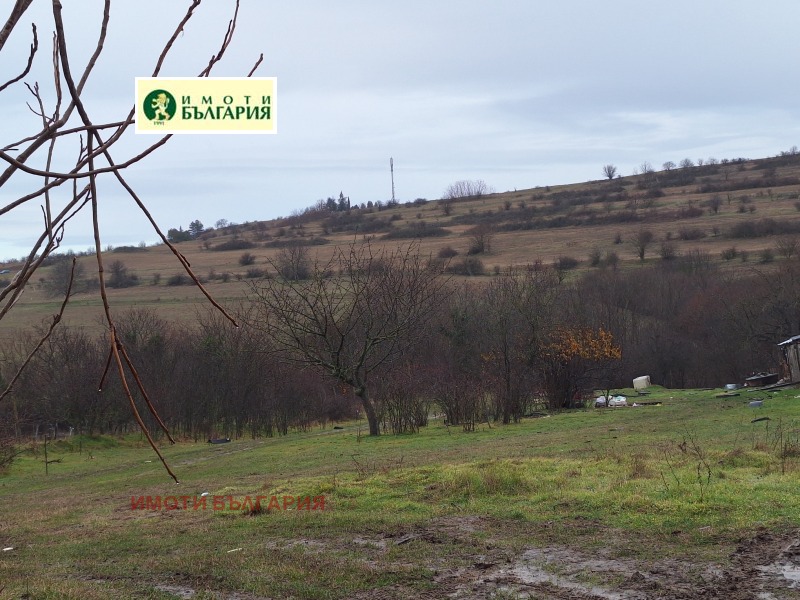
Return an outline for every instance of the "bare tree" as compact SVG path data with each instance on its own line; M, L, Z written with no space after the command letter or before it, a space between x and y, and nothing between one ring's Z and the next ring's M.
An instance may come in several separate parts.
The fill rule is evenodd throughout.
M370 377L379 368L384 370L416 342L437 308L447 281L429 260L422 256L417 243L392 251L375 251L369 243L354 243L345 248L339 248L328 263L314 262L308 279L275 278L252 284L251 295L257 307L252 323L289 360L320 369L352 389L361 402L369 423L370 435L380 435L379 420L371 393L372 385Z
M287 280L301 280L306 279L310 276L311 268L311 264L307 247L300 245L291 245L281 250L274 261L274 265L279 275Z
M519 421L530 404L537 366L536 357L547 331L552 327L562 285L555 270L535 263L524 271L511 272L492 279L481 296L479 314L484 327L482 332L480 353L485 384L492 393L495 407L495 418L506 424Z
M776 246L778 253L786 259L790 259L797 253L800 246L800 239L796 236L785 236L778 239Z
M718 214L719 210L722 205L722 199L719 194L715 194L708 200L708 204L709 210L712 214Z
M448 186L445 191L442 198L445 200L473 197L479 197L486 194L494 192L493 188L487 185L483 179L476 180L460 180Z
M631 242L640 261L644 261L647 250L654 240L654 235L652 231L645 229L641 229Z
M676 168L676 164L672 161L667 161L663 163L662 168L666 171L670 171Z
M72 260L76 258L73 252L68 252L63 254L55 254L51 256L53 265L51 269L50 278L46 283L45 289L49 295L56 296L64 296L67 290L71 285L71 294L78 293L78 284L85 272L85 263L76 260Z
M603 174L607 179L612 180L616 175L618 171L617 167L612 164L605 164L602 169Z
M129 272L127 267L121 260L114 260L110 266L110 277L107 283L107 287L120 288L130 287L138 284L138 276Z
M117 332L107 296L98 213L98 178L105 175L112 176L125 190L187 272L213 305L224 311L209 295L192 272L186 259L169 241L155 222L143 201L127 182L123 174L127 167L141 160L166 143L171 136L165 136L137 155L119 161L112 156L111 151L133 122L135 112L132 108L122 120L98 124L92 120L84 103L84 88L101 55L106 40L112 0L104 0L95 49L80 71L68 50L67 35L62 16L63 4L56 0L52 2L53 48L46 58L51 64L55 100L48 110L38 82L26 84L32 96L31 109L41 120L41 128L29 135L0 147L0 159L9 165L0 174L0 187L4 186L16 173L24 173L35 178L31 192L0 206L0 217L5 217L29 202L41 202L43 224L41 232L12 282L0 290L0 320L8 314L37 270L62 243L66 224L78 213L88 208L91 212L100 292L107 326L109 349L106 371L101 378L101 386L112 363L118 372L133 415L171 476L175 477L155 445L138 411L129 382L133 379L154 418L172 440L144 390L139 377ZM195 0L190 6L162 48L152 72L153 78L159 74L165 59L201 2ZM32 0L17 0L7 21L0 30L0 52L16 28ZM218 49L198 75L207 77L225 53L232 40L238 13L238 4ZM29 57L20 75L0 86L0 92L19 82L30 72L38 51L37 27L34 23ZM62 147L79 149L73 167L67 171L55 171L53 164L64 157L60 152ZM0 400L11 392L16 376L0 395ZM41 162L42 168L31 167L29 162ZM60 319L62 311L54 318L53 327ZM52 334L51 326L42 341ZM30 359L20 366L23 371ZM107 166L98 165L102 159Z
M489 254L492 250L492 243L494 235L494 228L486 224L479 224L467 231L470 237L470 244L468 250L468 255L481 254Z

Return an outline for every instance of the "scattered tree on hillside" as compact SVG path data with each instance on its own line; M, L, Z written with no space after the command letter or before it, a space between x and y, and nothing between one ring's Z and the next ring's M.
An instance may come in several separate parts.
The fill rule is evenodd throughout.
M345 197L341 190L339 196L337 203L337 211L344 212L350 209L350 202L349 197Z
M783 257L790 260L794 255L795 256L800 248L800 237L790 235L781 237L777 242L776 247L777 252Z
M244 252L239 258L238 262L240 266L249 266L254 264L256 260L256 256L250 252Z
M71 286L71 294L77 293L80 289L80 284L85 272L85 264L81 261L76 261L73 267L73 259L76 258L74 252L68 251L63 254L52 255L53 265L51 269L50 276L46 283L46 289L48 294L52 296L63 296Z
M602 170L603 174L607 179L612 180L616 175L618 171L617 167L611 163L604 165Z
M138 284L138 276L129 272L127 267L121 260L116 260L111 263L109 269L110 275L108 283L109 287L116 288L124 288L136 285Z
M709 209L712 214L718 214L719 210L722 205L722 197L718 194L714 194L707 202Z
M442 199L447 200L475 197L479 197L489 193L495 192L483 179L476 180L459 180L448 186L443 193Z
M631 243L633 246L640 261L644 261L648 247L652 244L655 238L652 231L645 229L641 229L633 239Z
M190 223L189 228L189 232L192 238L198 238L203 231L204 231L204 227L201 221L195 220Z
M311 262L307 246L297 245L292 245L282 249L272 263L278 274L286 280L293 281L298 281L308 279L311 274Z
M445 216L449 216L452 214L453 206L453 198L445 198L440 201L439 205L442 211Z
M173 244L192 240L192 236L190 231L184 231L181 226L178 228L170 228L167 233L167 239Z
M351 206L349 197L344 195L341 190L338 199L333 197L328 197L326 201L318 200L316 207L320 210L326 210L330 212L346 212L350 210Z
M468 230L470 237L470 242L467 255L484 254L489 254L492 250L492 243L495 231L492 226L485 224L480 224Z

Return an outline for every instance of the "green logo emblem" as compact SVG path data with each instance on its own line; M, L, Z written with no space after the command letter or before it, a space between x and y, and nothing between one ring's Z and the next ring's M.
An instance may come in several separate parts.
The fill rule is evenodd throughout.
M149 93L145 98L143 104L143 109L146 117L152 121L166 121L172 119L176 112L177 106L174 96L169 91L158 89Z

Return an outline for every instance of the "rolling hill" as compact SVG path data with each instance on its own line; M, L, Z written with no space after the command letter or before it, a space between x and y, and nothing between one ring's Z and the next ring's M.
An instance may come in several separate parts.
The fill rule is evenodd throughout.
M231 307L244 298L249 280L274 272L271 262L300 248L312 260L329 260L335 247L367 239L374 245L392 247L418 239L422 253L448 257L454 274L480 281L504 270L538 261L560 268L565 276L594 268L632 269L644 262L700 257L733 271L769 266L800 253L800 154L786 153L776 157L754 160L736 159L646 172L634 176L433 201L422 200L337 211L313 208L286 218L233 225L204 232L192 240L175 244L216 299ZM189 322L207 303L200 292L182 275L182 268L167 246L109 248L103 255L107 278L115 271L128 286L109 289L109 299L116 312L131 306L151 307L166 318ZM11 313L0 322L0 338L15 337L19 330L40 323L58 310L62 298L52 289L58 277L58 259L43 267ZM96 262L93 256L79 257L82 273L77 292L72 297L64 318L66 325L101 330L101 301L96 288ZM0 276L0 282L14 274L15 263L0 265L12 273Z

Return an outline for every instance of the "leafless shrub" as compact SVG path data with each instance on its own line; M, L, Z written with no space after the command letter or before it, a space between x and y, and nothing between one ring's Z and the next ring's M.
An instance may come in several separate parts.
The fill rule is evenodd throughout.
M474 197L480 197L486 194L495 192L483 179L477 180L460 180L448 186L445 190L442 197L445 200L450 200Z
M311 273L312 266L309 256L308 249L304 246L289 246L282 249L275 260L273 265L280 276L286 280L297 281L308 279Z
M797 253L800 248L800 239L796 236L786 236L779 238L776 244L776 249L779 255L787 259L791 259Z
M459 261L451 262L447 268L447 272L455 275L474 276L485 275L485 265L477 256L468 256Z

